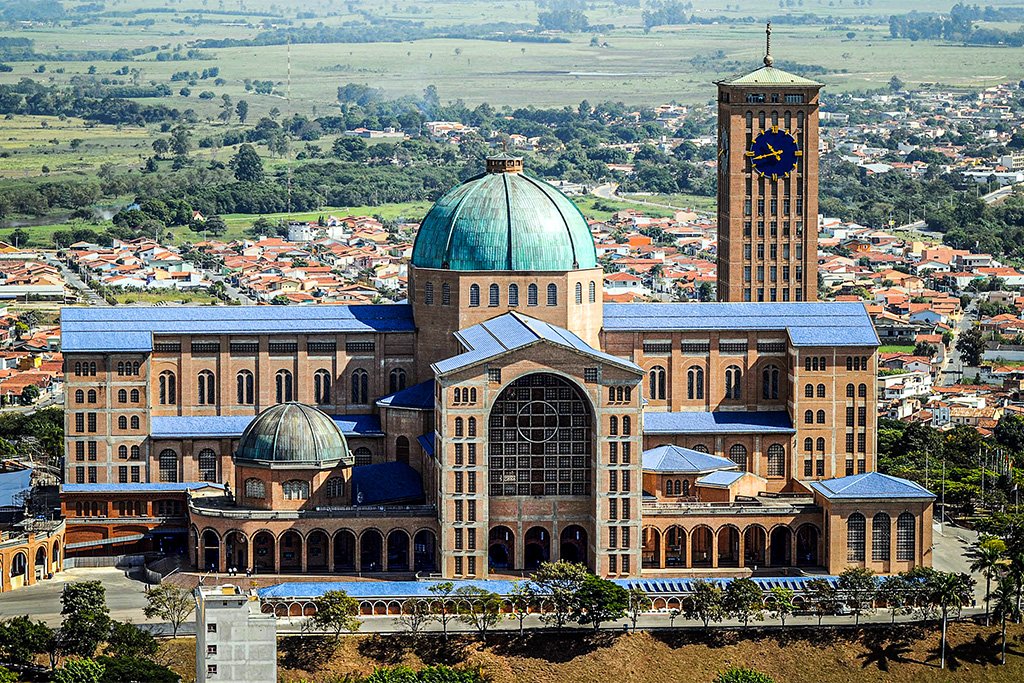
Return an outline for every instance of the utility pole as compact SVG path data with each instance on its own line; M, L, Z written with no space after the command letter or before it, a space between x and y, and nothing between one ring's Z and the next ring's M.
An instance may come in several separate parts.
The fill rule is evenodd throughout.
M941 509L940 514L940 535L944 535L944 508L945 486L946 482L945 477L945 461L943 457L942 466L942 480L940 506Z

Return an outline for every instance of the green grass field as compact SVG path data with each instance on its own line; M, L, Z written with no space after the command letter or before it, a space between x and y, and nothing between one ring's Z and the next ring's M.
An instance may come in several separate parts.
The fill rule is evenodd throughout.
M879 347L879 353L913 353L915 346L913 345L883 345Z
M187 304L198 305L219 303L218 299L202 292L185 292L170 290L168 291L126 292L113 295L119 304L127 304L150 305L162 303Z

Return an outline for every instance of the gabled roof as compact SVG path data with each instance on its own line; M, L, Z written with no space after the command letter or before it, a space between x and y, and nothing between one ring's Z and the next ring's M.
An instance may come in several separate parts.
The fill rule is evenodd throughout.
M720 85L755 85L778 86L794 85L799 86L815 86L822 87L822 83L790 73L776 67L766 65L746 74L725 79L715 82Z
M712 412L695 411L691 412L644 412L644 434L687 434L742 433L763 434L767 433L790 434L796 433L787 411L716 411Z
M673 445L664 445L642 452L642 467L644 471L680 473L697 473L710 472L718 470L733 470L738 469L738 465L730 459Z
M406 388L382 398L376 402L376 406L391 408L402 408L426 410L433 409L434 405L434 380L431 379Z
M840 478L810 482L810 486L814 491L831 500L844 499L934 499L935 495L915 482L877 472L870 472Z
M351 476L353 503L357 505L372 505L389 503L418 502L424 498L422 480L418 472L405 463L393 461L354 467Z
M727 488L733 485L737 481L750 474L742 471L716 471L700 477L696 481L696 485L717 488Z
M467 352L436 362L432 366L436 373L443 374L462 369L505 353L544 341L600 359L604 362L641 373L641 368L632 362L593 348L574 333L562 328L516 312L510 312L457 332L456 337Z

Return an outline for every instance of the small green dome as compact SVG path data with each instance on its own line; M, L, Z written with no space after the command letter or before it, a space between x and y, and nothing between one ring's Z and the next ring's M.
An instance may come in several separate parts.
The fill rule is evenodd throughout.
M471 179L451 190L436 202L421 224L413 249L412 264L419 268L502 271L564 271L598 267L594 240L586 220L573 202L553 186L522 174L522 161L512 157L488 158L488 172Z
M351 460L345 436L333 419L315 408L299 403L284 403L270 407L258 415L247 427L241 437L235 456L236 461L250 461L264 464L307 465L316 467Z

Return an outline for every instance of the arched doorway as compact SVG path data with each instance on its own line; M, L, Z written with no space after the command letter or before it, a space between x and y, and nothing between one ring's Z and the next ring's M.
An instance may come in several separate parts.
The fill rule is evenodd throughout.
M360 570L363 572L378 572L383 571L383 538L380 532L374 529L371 529L364 532L360 537Z
M396 440L395 449L396 461L405 464L409 464L410 454L410 444L409 439L405 436L399 436Z
M243 571L247 569L247 540L246 535L238 531L230 531L225 537L225 541L226 559L228 568L235 568Z
M514 534L507 526L496 526L490 530L489 535L488 549L489 565L492 570L507 570L515 568L514 554L515 540Z
M297 571L301 571L302 565L303 540L300 534L292 529L282 534L280 541L280 572Z
M817 528L810 524L805 524L798 528L796 535L797 563L798 566L819 566L818 554L819 533Z
M713 532L709 527L701 526L694 529L691 533L691 555L693 567L708 568L712 567Z
M533 570L538 568L541 563L550 561L550 534L544 527L532 527L526 533L524 539L525 543L524 548L524 568L527 570Z
M356 570L356 538L353 532L346 530L341 530L334 534L333 553L333 571L338 572L352 572Z
M718 533L718 567L738 567L740 558L739 549L739 532L735 527L729 526L723 526Z
M205 571L220 571L220 537L213 529L205 529L202 534L202 541L204 548L201 569Z
M37 580L45 578L49 572L48 567L48 559L46 546L42 546L37 549L35 557L34 573Z
M764 567L766 563L767 539L767 533L765 529L758 525L753 525L744 530L744 565L748 567Z
M561 532L560 554L559 559L563 561L587 565L587 531L578 525L570 525Z
M10 583L12 589L20 588L28 584L28 561L25 552L19 552L12 558L10 570Z
M62 570L61 546L59 540L54 542L53 549L51 556L52 568L51 572L55 573Z
M275 554L276 542L274 537L269 531L261 531L256 533L253 539L253 545L254 563L256 571L269 572L273 572L275 568Z
M791 530L785 526L778 526L772 530L770 537L770 566L790 566L791 562Z
M307 535L306 542L306 559L307 571L312 572L325 572L329 571L328 540L328 536L325 531L317 529L312 531Z
M661 534L659 530L653 527L644 527L642 530L642 568L660 568L661 548Z
M665 548L666 552L665 559L665 564L667 568L682 568L686 566L687 547L685 530L682 527L674 526L666 530L664 537Z
M419 572L432 572L436 571L436 536L432 531L423 529L415 534L414 541L414 571Z
M389 533L387 539L387 571L396 572L405 572L409 571L409 536L404 530L396 529Z

